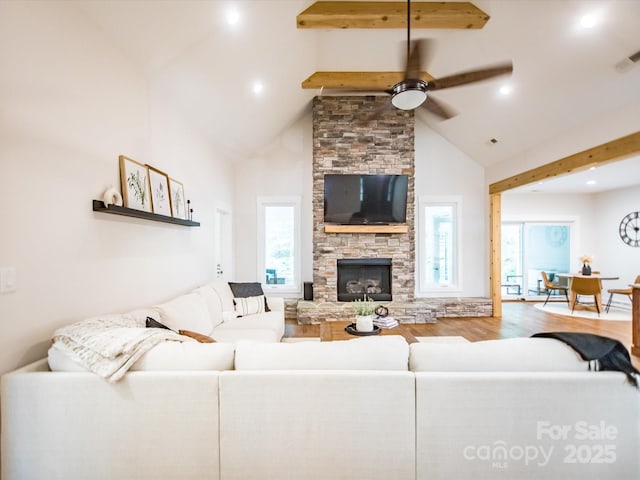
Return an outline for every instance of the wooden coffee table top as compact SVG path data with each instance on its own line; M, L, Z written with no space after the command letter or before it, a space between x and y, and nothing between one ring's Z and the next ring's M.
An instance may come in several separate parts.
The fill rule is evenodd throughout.
M346 321L325 321L320 324L320 337L321 341L325 341L348 340L356 338L362 338L362 336L353 335L346 332L345 327L354 322ZM399 335L405 338L408 343L414 343L418 342L415 336L411 333L407 327L401 324L391 329L382 329L380 335ZM371 335L375 337L379 335Z

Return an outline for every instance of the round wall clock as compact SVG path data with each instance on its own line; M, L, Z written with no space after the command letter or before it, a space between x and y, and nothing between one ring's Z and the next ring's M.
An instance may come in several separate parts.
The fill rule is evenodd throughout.
M619 227L619 234L622 240L627 244L633 247L640 247L640 212L636 211L637 212L632 212L625 216L622 220Z

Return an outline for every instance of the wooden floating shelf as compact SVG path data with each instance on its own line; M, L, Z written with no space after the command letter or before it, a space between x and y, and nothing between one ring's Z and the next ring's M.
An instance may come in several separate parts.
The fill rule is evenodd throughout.
M408 225L355 225L334 225L326 224L324 228L325 233L408 233Z
M93 211L142 219L167 223L185 226L196 227L200 226L200 222L191 221L143 211L112 205L107 208L101 200L93 200Z

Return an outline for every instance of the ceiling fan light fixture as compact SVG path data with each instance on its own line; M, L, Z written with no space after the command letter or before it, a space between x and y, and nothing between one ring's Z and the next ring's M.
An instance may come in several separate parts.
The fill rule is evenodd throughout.
M391 101L394 106L395 107L402 110L414 110L424 103L427 97L427 86L423 81L405 80L393 86L391 93L392 96Z

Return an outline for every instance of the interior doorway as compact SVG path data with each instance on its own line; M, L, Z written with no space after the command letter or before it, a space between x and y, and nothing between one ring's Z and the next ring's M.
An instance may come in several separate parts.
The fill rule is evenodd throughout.
M231 214L229 209L222 207L216 207L214 214L214 223L213 227L214 243L213 247L214 251L214 278L219 279L226 279L233 278L232 251L232 231Z
M502 264L501 293L503 300L515 299L534 300L546 298L547 292L540 272L545 271L552 282L556 273L570 272L572 245L572 222L548 222L504 221L501 228L501 252Z

